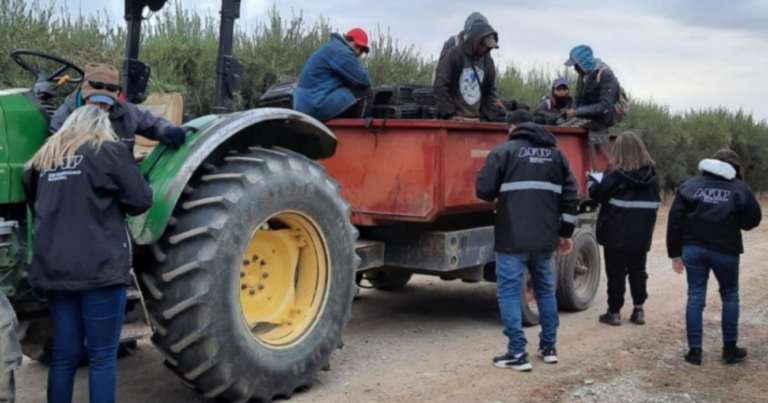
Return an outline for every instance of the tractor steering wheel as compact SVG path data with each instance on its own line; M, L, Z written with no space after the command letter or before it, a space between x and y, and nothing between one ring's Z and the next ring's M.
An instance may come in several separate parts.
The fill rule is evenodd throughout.
M35 76L38 83L47 82L56 84L62 77L63 73L70 69L79 74L81 78L70 79L68 83L77 84L83 82L84 71L72 62L54 55L48 54L40 51L20 49L12 52L11 57L17 64ZM48 73L42 72L35 68L30 66L24 58L26 56L33 56L58 63L63 66L52 73Z

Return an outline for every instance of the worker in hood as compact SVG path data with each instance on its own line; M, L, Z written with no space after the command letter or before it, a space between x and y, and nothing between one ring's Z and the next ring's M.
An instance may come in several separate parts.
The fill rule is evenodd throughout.
M569 121L567 125L574 127L584 127L594 130L604 129L613 125L615 111L614 106L619 99L620 84L612 69L600 59L594 57L591 47L584 45L580 45L573 48L570 53L570 57L564 64L568 67L574 67L579 76L574 106L566 111L566 116Z
M373 96L372 81L365 68L358 60L361 55L369 52L369 38L364 30L356 28L343 35L336 33L332 34L330 41L320 48L309 58L302 71L294 96L294 109L309 115L322 122L337 118L365 118L370 116L373 108Z
M560 77L556 79L552 85L550 94L542 98L542 100L534 111L534 115L544 124L558 125L565 122L565 112L573 107L574 98L570 96L570 84L568 79Z
M450 49L456 46L460 46L465 40L470 29L475 22L478 21L488 24L487 18L482 14L478 12L472 12L467 18L465 22L464 27L458 34L452 36L445 42L438 59L438 63ZM432 83L434 83L436 75L437 63L433 72Z
M489 24L478 19L472 25L467 33L466 40L459 46L451 48L440 61L437 68L434 90L438 112L442 119L469 121L492 120L495 116L496 111L504 108L499 101L495 84L496 78L496 69L490 53L492 49L498 49L498 34Z
M115 67L105 64L92 64L85 65L84 74L84 81L79 90L68 97L55 113L52 118L49 127L49 133L54 134L60 130L64 123L74 110L84 105L95 105L108 113L112 126L120 141L128 147L129 151L133 152L136 134L158 141L172 148L178 148L184 144L186 137L185 132L168 121L155 116L131 103L124 101L121 92L119 72Z

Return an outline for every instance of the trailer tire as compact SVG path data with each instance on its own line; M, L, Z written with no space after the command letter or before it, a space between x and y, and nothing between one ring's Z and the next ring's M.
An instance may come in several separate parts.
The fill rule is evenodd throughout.
M557 301L561 310L574 312L588 309L596 296L599 286L601 271L601 266L598 243L593 232L579 229L573 233L574 245L572 253L566 256L558 256L557 261L558 270L557 293Z
M533 295L533 288L530 279L530 273L526 270L523 279L521 294L522 321L524 326L536 326L540 324L540 319L537 307L536 301Z
M237 153L233 152L218 162L204 165L207 172L195 174L174 212L173 224L154 247L157 262L142 275L148 310L155 330L152 340L168 366L185 384L208 398L226 402L270 401L281 398L290 399L294 392L310 388L318 371L328 367L332 352L341 346L341 331L351 317L355 270L360 261L353 248L359 232L350 224L351 206L341 198L339 185L329 177L321 166L303 156L284 149L263 149L256 147Z
M412 273L403 271L387 270L379 270L363 274L364 278L368 280L372 287L378 290L385 291L399 291L406 287L412 277Z

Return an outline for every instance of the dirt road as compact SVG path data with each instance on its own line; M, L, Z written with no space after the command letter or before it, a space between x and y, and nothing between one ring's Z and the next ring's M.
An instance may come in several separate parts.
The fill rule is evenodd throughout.
M711 279L707 313L705 317L705 364L699 368L687 366L681 357L686 347L684 330L685 280L671 271L664 247L665 218L661 216L648 266L650 298L646 306L647 326L640 327L626 321L631 310L625 308L623 326L615 328L599 324L596 317L605 310L605 277L593 307L585 312L562 315L558 346L561 363L552 367L534 359L533 373L518 373L493 367L490 359L505 349L493 284L465 284L424 277L415 278L405 291L398 293L367 291L354 303L354 319L345 332L345 348L334 355L331 372L320 373L314 389L293 396L299 402L670 402L768 402L768 269L764 263L768 258L768 221L763 227L745 235L746 253L742 258L740 342L749 349L749 361L737 366L726 366L720 362L719 302L715 282ZM139 350L119 361L118 401L123 403L200 402L205 401L184 387L161 364L161 357L146 343ZM27 363L18 371L19 403L45 402L46 370L38 363ZM80 370L75 401L87 402L86 370ZM526 330L532 353L537 341L537 327Z

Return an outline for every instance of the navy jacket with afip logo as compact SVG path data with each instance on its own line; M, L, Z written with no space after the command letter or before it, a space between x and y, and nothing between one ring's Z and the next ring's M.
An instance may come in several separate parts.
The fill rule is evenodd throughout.
M33 262L30 271L30 279L35 286L47 290L78 291L130 283L129 271L131 264L131 241L126 224L126 215L139 215L151 208L153 196L148 183L143 179L128 147L121 142L106 142L97 150L91 145L83 145L71 159L67 157L61 166L40 172L33 169L24 172L23 185L28 204L34 216L35 241Z
M495 224L495 250L500 253L553 252L557 249L560 237L570 238L573 234L579 202L577 185L566 158L557 147L553 135L534 123L523 123L512 132L508 141L497 147L489 154L485 166L478 172L476 180L476 194L478 198L491 202L499 198Z
M705 159L698 164L702 174L686 181L680 186L668 217L667 244L669 258L676 258L682 256L682 250L685 245L696 245L719 252L736 255L743 253L743 247L741 230L749 231L761 224L762 210L749 187L736 178L736 171L730 164L712 159Z
M626 171L614 170L607 172L599 183L590 181L589 186L590 198L600 203L600 209L596 232L598 243L609 249L649 251L651 247L653 234L661 199L659 192L658 177L654 168L649 166L632 171Z

